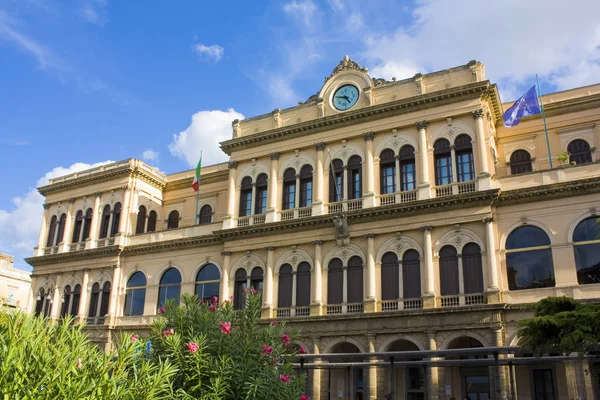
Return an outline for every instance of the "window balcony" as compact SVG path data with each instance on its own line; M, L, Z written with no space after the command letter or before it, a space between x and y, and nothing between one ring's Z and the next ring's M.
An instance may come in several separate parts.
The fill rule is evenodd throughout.
M242 217L238 217L237 222L237 226L239 227L243 227L253 225L264 224L266 218L265 214L258 214L254 215L246 216Z
M115 244L115 238L113 237L109 237L111 238L107 238L99 239L97 243L97 247L102 247L111 246Z
M461 294L445 296L440 296L440 305L442 308L451 307L475 305L483 304L487 304L487 298L485 293L474 293L470 294Z
M380 309L382 312L389 311L396 311L407 310L422 309L422 299L408 299L390 300L380 301Z
M293 220L294 219L303 218L312 216L312 207L301 207L303 208L298 208L286 210L281 211L281 221Z
M57 245L58 246L46 247L44 250L44 255L57 254L59 250L59 246Z
M290 308L279 308L276 310L276 314L277 318L301 317L311 316L310 315L310 307L292 307Z
M85 249L85 242L80 242L76 243L71 243L69 246L69 251L74 251L81 250Z
M336 214L348 211L358 210L363 208L363 199L345 200L338 202L328 204L327 207L328 214Z
M377 196L379 200L378 205L382 206L394 204L398 204L408 202L415 201L418 199L417 194L417 190L413 190L411 191L398 192L394 193L381 195Z
M364 303L344 303L342 304L326 305L326 315L347 314L360 314L364 313Z
M475 192L477 189L476 185L476 181L469 181L465 182L459 182L446 185L435 186L435 197L438 198L445 197L458 194L469 193Z

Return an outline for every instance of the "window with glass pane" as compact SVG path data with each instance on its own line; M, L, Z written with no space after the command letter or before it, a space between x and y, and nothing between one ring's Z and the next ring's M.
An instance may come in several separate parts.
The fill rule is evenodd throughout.
M362 161L361 157L357 156L352 156L348 162L348 172L349 186L350 190L348 196L349 194L349 199L358 199L362 197Z
M592 162L591 150L589 144L585 140L577 139L569 143L567 150L570 156L570 162L577 164L583 164Z
M206 225L211 223L212 221L212 209L211 205L205 205L201 207L199 215L199 224L202 225Z
M335 159L332 163L332 167L330 168L329 191L329 202L337 202L342 200L344 196L343 168L343 163L340 159Z
M267 174L262 174L257 177L256 183L256 195L255 210L255 214L263 214L266 212L267 204Z
M244 177L241 183L240 200L240 206L239 215L240 217L247 216L251 215L252 211L252 179L249 177Z
M252 270L251 275L251 288L258 292L262 292L263 288L263 272L262 268L258 267L256 267Z
M73 233L71 241L71 243L75 243L79 242L79 239L82 227L83 221L83 213L81 210L77 212L73 229Z
M452 184L452 163L450 145L449 141L445 139L438 139L434 144L435 175L436 177L436 185L440 186L441 185Z
M180 215L178 211L174 210L169 213L168 218L168 222L167 229L175 229L179 227L179 223Z
M105 282L102 288L101 296L100 309L98 315L98 316L102 318L106 316L108 314L109 302L110 301L111 283L109 282Z
M392 252L389 252L384 254L381 260L381 286L382 300L397 300L399 297L399 267L398 258L396 254Z
M100 286L98 282L97 282L93 284L90 299L88 317L92 318L95 317L98 309L98 304L100 292Z
M45 298L45 292L43 288L41 288L38 293L36 300L35 315L38 316L42 313L43 309L43 305Z
M157 217L157 213L154 211L150 211L149 216L148 214L147 232L155 232L156 228Z
M302 167L300 174L300 207L307 207L312 205L312 189L313 169L311 165L306 165Z
M506 254L507 276L508 284L510 290L530 289L548 287L554 287L555 283L552 252L550 246L550 240L546 233L538 227L528 225L517 228L508 236L506 244Z
M336 257L329 262L328 269L327 297L327 304L341 304L343 301L343 264L341 260Z
M396 191L395 183L396 179L396 173L394 151L389 149L385 149L380 155L380 194L390 194Z
M72 297L70 311L70 315L75 318L78 315L80 299L81 295L81 285L77 284L74 288L72 293Z
M60 317L64 317L67 315L69 308L71 297L71 289L70 285L67 285L64 289L62 297L62 304Z
M51 219L48 235L46 246L46 247L50 247L54 246L54 241L56 232L57 224L57 217L54 215Z
M91 225L93 213L93 211L90 207L86 212L83 227L82 240L84 241L89 238L90 234Z
M458 254L455 247L448 245L442 248L439 253L440 284L441 295L444 296L455 295L459 294Z
M110 205L106 205L103 209L102 214L102 220L99 237L101 239L105 238L108 236L111 214Z
M578 224L574 231L573 235L574 249L577 273L578 280L579 284L587 284L600 283L600 219L594 216L585 219Z
M467 243L462 250L462 254L464 289L464 294L483 293L483 273L481 251L480 247L475 243Z
M310 304L311 282L311 265L307 262L302 262L297 266L296 283L296 307L308 307Z
M110 236L113 237L118 233L121 215L121 203L116 203L113 209L113 217L112 221L111 234Z
M238 269L235 275L234 300L234 309L239 310L243 309L245 307L246 301L247 277L246 271L243 269Z
M406 145L401 148L399 153L399 157L401 173L401 191L408 191L415 190L416 186L416 177L415 160L414 149L411 145Z
M511 175L514 175L523 173L527 173L532 171L532 166L531 157L528 151L522 150L517 150L511 154L510 161Z
M211 263L203 266L197 274L195 286L195 295L201 300L211 301L214 296L219 297L220 279L220 273L218 267Z
M402 270L403 274L402 278L403 282L403 298L408 299L421 298L420 265L419 254L416 250L412 249L404 252L402 259Z
M159 286L158 307L159 308L169 299L174 299L178 302L180 297L181 289L181 275L178 269L172 267L165 271L162 276L160 280Z
M294 169L289 168L284 172L283 183L283 209L286 210L295 208L296 179L296 174Z
M364 299L363 296L363 277L364 273L363 262L361 258L357 256L352 256L348 262L347 275L347 295L348 303L362 303Z
M292 268L290 264L283 264L280 268L279 276L278 299L278 308L290 308L292 305L293 277L292 272Z
M124 311L124 315L127 316L143 315L144 311L144 307L147 281L145 275L140 271L138 271L129 278L127 285Z
M135 233L138 234L144 233L145 228L147 211L146 207L142 205L138 209L136 225L136 229Z
M457 137L455 141L455 146L458 180L460 182L464 182L474 180L474 168L472 146L471 139L468 135L462 134Z
M66 214L62 214L60 218L59 219L57 236L56 245L57 245L63 242L65 229L66 219Z

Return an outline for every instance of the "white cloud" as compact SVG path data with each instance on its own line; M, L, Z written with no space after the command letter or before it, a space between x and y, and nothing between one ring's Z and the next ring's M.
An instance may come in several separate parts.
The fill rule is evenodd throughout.
M15 267L28 268L22 258L31 256L33 252L33 248L37 245L37 241L43 213L43 207L44 197L38 193L37 189L33 188L26 193L12 199L13 208L9 210L0 209L0 251L7 252L15 256ZM95 167L113 162L113 161L99 162L101 163L90 164L78 162L68 167L57 167L47 173L36 182L36 187L42 186L48 184L50 179L72 173Z
M340 11L344 9L344 4L342 0L327 0L327 1L332 9L336 11Z
M88 22L95 25L102 26L109 21L107 9L107 0L81 0L79 6L76 11L76 14L83 19Z
M312 19L313 15L317 9L317 8L313 2L309 0L302 0L298 1L294 0L289 3L287 3L283 6L283 10L288 13L300 16L305 25L309 25L313 22Z
M149 150L145 150L142 154L142 160L149 162L155 162L158 158L159 154L158 152L151 149L147 149Z
M224 52L224 48L216 44L215 45L207 46L203 44L197 44L193 46L194 50L198 55L208 59L212 59L216 62L220 61L223 56Z
M178 134L173 134L173 140L169 145L170 153L175 156L186 161L190 167L196 167L200 156L200 152L203 151L203 164L208 165L226 161L229 157L219 148L219 142L232 139L232 129L231 124L234 119L245 119L244 115L231 108L226 111L216 110L198 112L193 115L191 124L183 131Z
M518 84L533 83L532 75L537 73L561 89L600 81L600 21L597 17L600 13L600 3L596 0L581 0L576 7L566 7L562 0L534 0L526 2L507 1L488 3L483 8L478 0L422 0L413 11L414 22L410 26L400 27L393 33L380 34L370 33L365 43L366 47L363 55L374 68L370 70L400 77L408 71L412 72L415 68L422 72L443 69L475 59L479 60L486 64L488 77L502 85L506 79Z

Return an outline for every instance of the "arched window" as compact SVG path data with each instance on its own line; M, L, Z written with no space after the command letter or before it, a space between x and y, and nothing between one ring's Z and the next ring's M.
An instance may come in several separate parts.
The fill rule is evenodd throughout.
M450 145L449 141L445 139L438 139L434 144L435 176L437 186L444 185L452 183L452 161Z
M403 298L406 299L410 299L421 298L420 264L419 254L416 250L412 249L406 251L403 255L402 260Z
M70 304L71 296L71 289L70 285L67 285L64 289L61 301L62 301L61 314L60 313L61 318L64 318L68 313Z
M568 146L567 150L570 156L570 163L583 164L592 162L591 150L589 144L585 140L577 139L570 142Z
M257 177L256 184L256 193L255 210L255 214L265 214L267 207L267 190L268 186L267 179L267 174L261 174Z
M179 221L180 215L178 211L174 210L169 213L168 218L168 222L167 229L175 229L179 227Z
M240 217L247 216L251 215L252 211L252 187L253 189L252 179L249 177L244 177L241 182L240 199L240 206L239 215Z
M66 214L62 214L60 217L58 225L57 238L55 246L63 242L66 222Z
M362 160L360 156L356 155L351 157L348 161L348 199L358 199L362 197Z
M302 262L297 266L296 281L296 307L307 307L310 305L311 283L311 265L307 262Z
M396 192L396 178L395 155L393 150L389 149L386 149L381 152L380 157L380 194L390 194Z
M57 224L57 217L53 216L50 223L46 247L50 247L54 246Z
M92 208L89 208L86 212L83 227L82 237L82 241L84 241L90 237L91 221L92 223L93 212Z
M295 209L296 184L296 173L293 168L289 168L284 172L283 179L283 203L282 205L284 210Z
M362 303L364 299L363 294L363 262L361 258L357 256L352 256L348 262L347 275L347 284L348 282L347 293L348 297L347 302L350 303Z
M93 318L97 317L100 292L100 286L98 282L97 282L93 284L90 297L88 317ZM88 323L90 323L94 324L96 322L92 320L88 320Z
M71 243L75 243L79 242L83 221L83 213L80 209L76 214Z
M462 252L463 277L464 289L464 294L480 293L484 293L483 280L483 272L481 250L479 246L475 243L468 243L463 247Z
M507 278L510 290L514 290L549 287L554 287L555 283L551 245L548 235L540 228L528 225L515 229L508 237L506 243L506 254Z
M143 315L144 311L146 288L147 281L145 275L140 271L138 271L129 278L127 285L125 301L124 316L130 316Z
M532 170L531 156L528 151L522 150L517 150L511 154L510 161L511 175L515 175L518 174L531 172Z
M111 214L110 205L106 205L103 209L102 214L102 220L100 230L99 238L102 239L106 238L108 236Z
M399 156L401 188L402 191L410 191L416 189L416 180L415 157L415 151L413 147L409 145L405 145L400 149Z
M262 293L263 289L263 272L262 268L258 267L256 267L251 271L251 276L250 287L256 291L260 293Z
M343 264L341 260L337 258L333 258L329 263L328 268L327 299L327 303L331 305L338 304L342 304L343 300Z
M147 231L148 232L155 232L156 228L157 217L157 213L154 210L150 211L148 218Z
M337 202L342 200L344 196L345 186L343 180L343 162L338 159L334 159L331 164L329 182L329 202Z
M396 300L400 297L399 288L399 267L398 258L396 254L392 252L386 252L381 259L381 287L382 299L383 301L390 300Z
M204 225L211 224L212 220L212 209L211 205L205 204L207 205L202 206L200 210L199 217L199 223L200 225Z
M242 267L236 271L235 277L234 298L234 309L239 310L244 309L246 302L247 277L246 271Z
M166 300L171 299L175 299L178 303L181 292L181 274L177 268L171 267L165 271L161 277L159 285L158 308L159 308L165 304Z
M136 229L135 234L140 234L144 233L146 222L147 210L145 206L141 205L138 210L137 217L136 225Z
M212 300L213 296L219 297L220 273L218 267L214 264L211 263L203 266L196 275L195 290L195 295L201 300ZM228 284L226 281L224 284Z
M278 295L278 308L290 308L292 305L293 277L292 272L292 268L290 264L283 264L280 268L279 274Z
M440 287L441 296L445 296L458 295L460 290L459 285L458 257L456 249L453 246L447 245L442 248L439 253Z
M69 314L73 317L77 317L79 310L80 301L81 293L81 285L77 284L74 288L72 295L70 310Z
M103 318L108 314L111 289L111 283L107 281L108 282L105 282L102 288L101 298L100 305L100 310L98 316L98 317Z
M36 315L37 316L41 315L44 309L45 293L45 292L44 288L40 288L40 289L36 298L35 316Z
M578 280L579 284L583 284L600 283L600 219L595 216L584 219L578 224L574 231L573 236L575 258Z
M306 165L301 168L300 175L300 207L308 207L312 205L312 189L313 169L311 165Z
M455 140L456 163L457 165L458 182L462 182L471 181L475 179L472 144L470 136L461 133Z
M113 237L119 232L119 228L121 215L121 203L116 203L113 209L113 215L111 231L111 237Z

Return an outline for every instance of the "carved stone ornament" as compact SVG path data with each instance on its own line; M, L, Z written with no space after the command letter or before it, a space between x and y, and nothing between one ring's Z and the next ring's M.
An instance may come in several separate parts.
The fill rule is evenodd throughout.
M484 109L479 109L472 112L472 114L474 119L482 118L484 113L483 110Z
M228 167L228 168L232 169L236 169L238 166L238 162L234 160L230 161L229 160Z
M334 224L335 228L335 238L338 239L344 239L349 237L349 232L347 220L345 215L342 215L338 216L334 216L333 219Z
M392 81L388 81L382 78L372 78L373 86L376 87L384 86L391 83L395 80L394 77Z
M365 141L373 141L375 136L374 132L367 132L363 134Z
M324 142L320 142L315 144L315 147L317 151L324 151L325 147L325 143Z
M368 73L368 69L366 67L362 67L357 63L349 58L348 56L344 56L342 60L333 70L329 77L324 78L326 82L335 75L343 71L350 70L354 70L366 73Z
M270 153L270 159L273 160L279 160L280 154L279 152L272 152L274 153Z
M427 122L428 121L424 120L416 123L417 129L419 130L428 128L427 127Z

